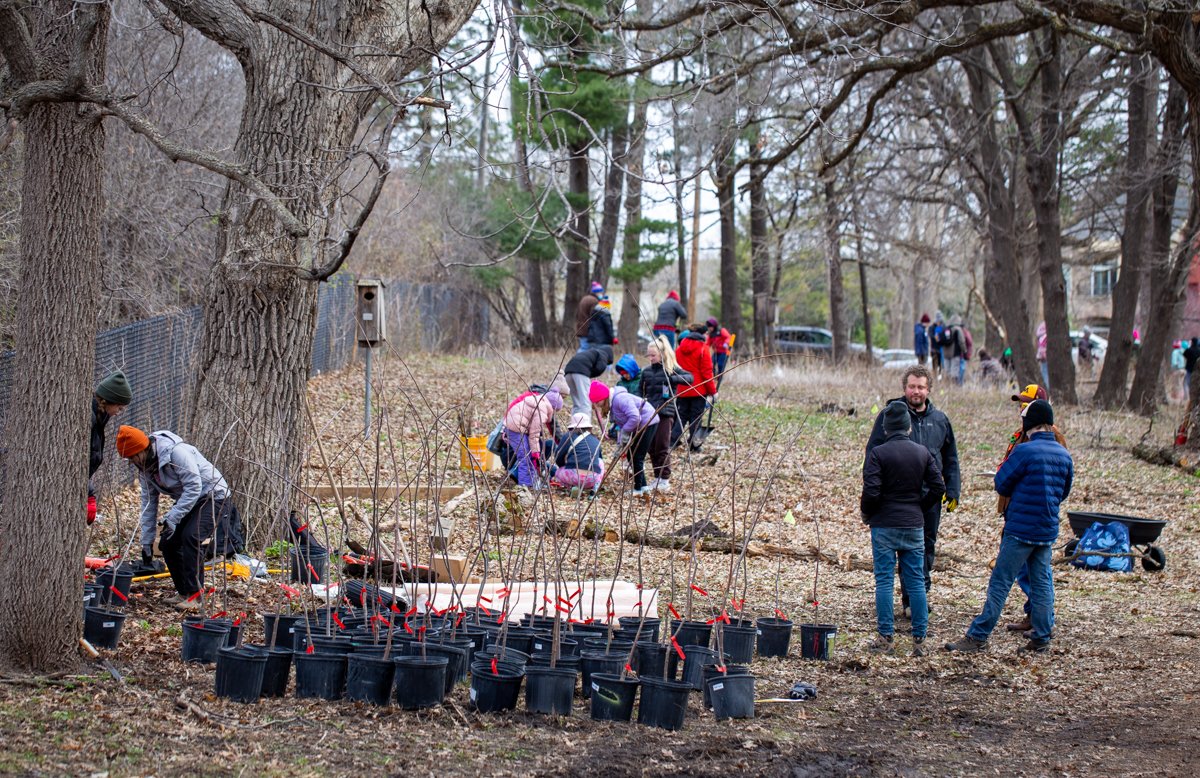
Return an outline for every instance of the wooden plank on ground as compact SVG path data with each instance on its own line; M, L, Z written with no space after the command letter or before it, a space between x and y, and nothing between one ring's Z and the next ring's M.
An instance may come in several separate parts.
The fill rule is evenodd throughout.
M339 493L344 498L369 499L377 496L380 499L390 499L397 496L404 500L414 498L421 500L433 496L441 503L463 494L467 487L447 485L439 487L420 486L416 487L399 487L392 485L383 485L376 487L370 484L348 484L338 485L336 490L330 484L306 486L303 492L317 499L334 499Z

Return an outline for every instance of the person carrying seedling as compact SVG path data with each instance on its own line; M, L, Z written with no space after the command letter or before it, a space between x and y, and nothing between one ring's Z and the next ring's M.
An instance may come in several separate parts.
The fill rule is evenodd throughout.
M1068 451L1055 440L1053 408L1044 400L1034 400L1024 411L1022 427L1030 440L1015 447L993 478L997 493L1011 499L1004 513L1004 527L1000 550L990 577L983 612L971 623L962 639L945 644L946 650L954 652L980 652L986 649L987 641L999 620L1013 584L1022 566L1029 564L1032 635L1017 653L1045 652L1049 649L1053 631L1054 591L1051 563L1054 542L1058 537L1060 504L1069 496L1073 481L1073 461Z
M895 400L881 413L884 442L869 450L863 468L863 486L860 503L863 520L870 528L876 586L875 593L877 636L869 648L873 652L891 654L894 650L894 615L893 599L895 571L898 559L902 579L910 596L914 656L924 656L928 614L923 582L924 570L924 543L923 532L925 512L939 502L945 491L945 486L936 462L929 450L909 438L912 422L907 403Z
M103 461L106 426L110 418L119 415L132 402L132 392L125 375L120 371L115 371L100 381L96 387L92 402L92 417L90 431L90 445L88 494L87 505L87 524L92 524L95 520L97 512L97 499L95 490L91 480Z
M901 399L907 404L912 421L911 440L925 446L933 457L944 480L946 490L941 503L936 503L924 510L924 581L928 611L933 612L927 601L932 582L931 573L935 559L936 543L943 505L948 513L957 510L960 493L960 475L957 449L953 429L947 416L928 399L932 386L932 377L927 367L916 365L906 369L902 377L903 397L889 400L889 404ZM881 412L877 417L867 444L867 456L875 446L884 442L885 438L882 427L883 417ZM904 616L911 616L910 596L902 581L902 601Z
M118 430L116 445L120 456L130 461L138 471L141 499L140 526L143 564L150 564L157 531L160 549L178 596L175 607L181 610L198 610L202 606L198 595L203 589L205 559L236 552L244 546L240 516L226 481L214 465L173 432L162 430L148 434L132 426L122 425ZM160 521L158 502L162 494L175 500L174 504Z
M1026 564L1021 569L1016 580L1017 585L1025 595L1024 616L1022 620L1007 624L1006 629L1012 631L1027 632L1032 629L1029 568ZM1019 410L1022 415L1029 405L1036 400L1042 400L1049 403L1048 395L1045 389L1035 384L1024 386L1020 393L1012 395L1012 401L1020 403ZM1030 440L1022 426L1012 434L1001 463L1007 460L1016 446ZM997 496L997 513L1003 517L1010 501L1007 497ZM1057 427L1053 425L1052 429L1056 441L1066 449L1067 444L1065 437Z

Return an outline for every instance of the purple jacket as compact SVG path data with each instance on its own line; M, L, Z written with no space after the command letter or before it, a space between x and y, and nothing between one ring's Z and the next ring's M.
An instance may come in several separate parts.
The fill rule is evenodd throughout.
M632 395L623 387L618 386L612 389L611 398L611 409L610 413L612 420L622 432L630 434L659 422L658 416L652 403L643 398Z

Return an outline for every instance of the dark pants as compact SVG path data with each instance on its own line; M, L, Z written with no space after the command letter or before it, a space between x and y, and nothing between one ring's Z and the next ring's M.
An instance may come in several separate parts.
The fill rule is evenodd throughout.
M940 523L942 507L940 502L924 511L924 586L927 594L931 587L931 573L935 559L935 546ZM909 598L902 581L902 603L906 608L909 604Z
M660 422L650 448L649 453L653 467L654 477L659 479L668 480L671 474L670 459L671 441L674 423L674 417L660 417Z
M713 368L716 379L716 386L719 391L721 382L728 358L728 354L722 353L713 355Z
M203 569L205 561L218 552L232 551L231 541L226 539L236 534L240 536L240 516L232 500L218 501L204 496L181 520L169 538L160 539L159 546L178 595L189 597L203 588ZM213 535L219 521L222 526L221 531ZM224 548L215 547L218 541Z
M679 397L676 401L681 427L680 437L686 435L687 441L690 447L695 428L699 426L706 404L706 397ZM675 442L678 443L678 437Z
M634 476L634 489L643 489L647 483L644 467L646 456L650 449L660 424L656 423L641 429L634 433L633 446L631 450L630 459Z

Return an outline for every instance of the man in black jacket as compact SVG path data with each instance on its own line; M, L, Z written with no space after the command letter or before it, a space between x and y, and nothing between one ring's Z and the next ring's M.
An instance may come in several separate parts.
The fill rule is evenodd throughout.
M876 585L875 593L878 636L869 648L875 652L892 653L894 644L893 589L895 571L898 557L902 579L911 596L912 633L914 641L913 656L923 656L928 618L927 606L922 578L924 573L924 548L923 527L925 510L939 502L946 488L933 457L926 448L910 440L911 421L908 407L905 402L896 401L889 404L881 415L884 442L868 451L863 470L863 488L860 504L864 522L870 526Z
M563 368L572 403L572 414L581 413L591 418L591 403L589 397L589 391L592 380L602 375L605 371L609 362L608 356L602 349L589 347L588 349L576 352Z
M87 513L87 523L91 524L95 520L97 511L97 497L90 480L103 462L106 426L110 418L119 415L132 401L131 389L125 375L119 370L107 376L99 382L95 390L92 405L92 415L90 431L89 475Z
M924 587L927 595L931 586L931 572L935 558L935 546L940 523L943 503L948 513L956 510L960 496L960 476L957 450L953 430L949 419L928 400L932 382L931 372L923 366L917 365L907 369L901 378L905 396L888 402L902 400L907 404L911 420L911 440L924 446L928 449L944 479L945 493L942 503L935 503L924 510ZM882 412L877 418L867 445L867 453L885 440L882 426L883 418ZM905 616L911 615L909 592L902 582L902 600Z

